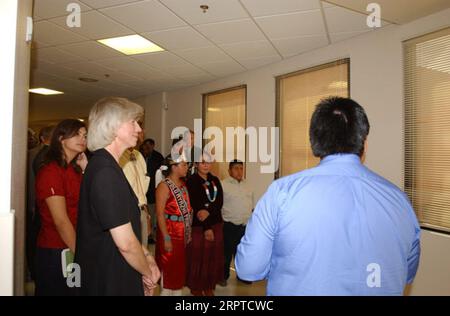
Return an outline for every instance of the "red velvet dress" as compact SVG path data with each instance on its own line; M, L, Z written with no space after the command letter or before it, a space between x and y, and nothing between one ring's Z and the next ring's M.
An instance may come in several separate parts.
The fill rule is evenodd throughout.
M172 242L172 252L166 252L164 248L164 237L158 226L157 231L157 238L155 250L155 258L158 266L161 272L162 287L167 289L176 290L183 288L186 282L186 255L185 230L183 221L173 221L166 218L166 226ZM172 192L169 189L169 197L166 203L164 214L180 216L182 215L175 198ZM182 189L184 198L187 202L190 214L192 215L192 209L190 205L189 199L185 185L183 184Z

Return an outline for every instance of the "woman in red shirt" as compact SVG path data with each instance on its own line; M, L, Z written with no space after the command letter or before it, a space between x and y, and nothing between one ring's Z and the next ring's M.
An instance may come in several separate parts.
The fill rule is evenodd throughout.
M78 120L68 119L60 122L54 129L49 148L43 167L38 172L35 185L38 206L42 224L38 237L36 259L36 289L35 294L39 296L54 295L70 295L70 288L66 285L65 273L66 267L62 267L62 251L68 248L73 254L75 250L75 231L77 220L78 201L82 176L87 164L87 159L85 155L87 130L85 124Z
M158 186L156 192L156 210L158 226L157 229L157 240L155 252L156 256L156 260L162 276L161 281L161 296L181 296L186 280L186 248L191 239L192 211L186 186L183 180L186 175L188 170L188 166L187 162L183 160L175 161L168 157L163 164L165 167L163 173L166 178Z

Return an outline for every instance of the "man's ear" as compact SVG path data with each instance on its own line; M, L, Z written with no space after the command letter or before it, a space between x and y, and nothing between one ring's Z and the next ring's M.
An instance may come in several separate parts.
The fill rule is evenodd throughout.
M361 162L364 163L366 158L366 156L368 149L368 139L367 136L364 142L364 146L363 153L361 157Z

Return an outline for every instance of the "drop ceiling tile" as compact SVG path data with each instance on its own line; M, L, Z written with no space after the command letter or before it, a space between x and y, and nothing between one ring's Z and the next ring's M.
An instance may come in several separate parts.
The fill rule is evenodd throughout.
M31 87L44 87L50 89L52 89L66 93L71 92L75 92L83 95L83 87L80 81L79 84L77 81L61 77L51 75L37 71L36 71L31 74L30 79Z
M167 29L174 28L186 25L183 21L159 2L154 0L145 1L99 10L103 13L137 32L147 32Z
M73 63L65 64L64 67L75 70L84 72L85 73L95 76L96 79L103 79L101 80L107 79L104 75L108 75L114 71L105 67L94 62L79 62L77 63Z
M214 80L218 78L217 77L211 74L204 72L201 74L192 74L178 77L182 79L185 85L196 85L202 83L209 82Z
M182 28L169 29L171 30L158 31L147 33L143 33L142 35L162 47L168 50L186 49L211 46L211 42L198 32L191 27L180 27Z
M64 17L60 17L49 20L55 23L66 29L94 40L128 35L135 34L132 30L124 26L96 11L91 11L83 14L81 21L81 27L76 27L70 28L66 25L66 21Z
M269 41L265 40L261 41L256 41L239 43L223 45L219 46L231 56L239 61L239 60L244 59L249 59L266 56L273 56L278 54Z
M107 59L96 61L96 62L101 65L119 72L123 72L125 73L141 79L164 77L166 75L160 71L144 64L138 61L137 61L130 57L123 57L119 58Z
M112 72L108 74L110 75L107 80L117 83L122 84L127 84L130 82L136 81L140 79L139 78L123 72Z
M60 63L68 63L80 61L83 61L84 59L78 56L67 53L58 49L54 47L47 47L49 48L36 49L34 53L37 60L42 60L48 62L57 64Z
M322 15L320 10L314 10L312 11L308 11L264 17L255 18L256 21L267 36L272 39L303 36L310 35L325 35L325 29Z
M368 31L350 32L331 33L330 34L330 38L332 43L334 43L348 39L368 32L371 30L366 30Z
M46 85L52 84L57 82L58 81L58 77L41 71L33 71L30 75L30 85L31 87L35 87L39 86L46 87Z
M295 55L314 49L321 47L328 46L328 38L324 35L322 36L310 36L302 37L288 38L273 40L273 44L277 47L278 51L286 58Z
M325 1L321 1L322 3L323 8L334 7L334 5Z
M325 13L325 17L327 22L329 33L354 32L364 31L368 31L372 29L367 24L367 15L336 6L335 6L324 9ZM382 21L382 26L386 25Z
M36 71L70 79L77 80L81 77L88 77L89 75L85 73L72 69L67 68L61 65L54 64L50 63L40 60L38 60L33 64L32 71Z
M82 2L86 4L92 8L97 9L103 8L116 6L139 1L141 0L81 0Z
M225 61L229 61L231 58L223 52L223 51L216 47L203 47L205 48L200 48L184 50L174 51L177 55L187 60L196 65L200 65L208 63Z
M100 81L96 83L95 82L95 86L105 89L109 89L107 90L119 88L120 89L124 87L124 85L114 82L108 79L106 79L101 81Z
M65 29L57 25L47 21L41 21L34 24L34 34L33 36L35 41L44 45L48 45L53 46L66 44L78 42L87 41L88 39L73 32Z
M237 20L213 23L208 24L198 25L196 27L199 31L213 42L217 44L228 44L249 41L263 40L265 37L263 33L259 29L251 19L246 19L242 20Z
M164 52L158 52L146 54L142 54L134 56L133 59L139 60L141 62L151 66L158 69L168 67L166 66L174 67L181 66L190 65L189 63L172 53L166 51Z
M39 42L33 39L31 46L32 49L38 49L52 46L53 45L42 43L43 42Z
M74 0L34 0L33 10L33 14L43 19L47 19L59 16L68 16L72 12L67 10L69 4L74 3L80 5L81 12L89 11L91 8L80 1Z
M98 43L93 41L84 42L80 43L70 44L57 47L61 50L73 54L89 60L95 60L107 58L119 57L123 56L123 54Z
M237 19L246 18L249 16L237 0L225 0L227 1L219 0L161 0L161 2L186 21L192 25L209 23ZM207 5L210 7L205 14L199 5Z
M134 80L136 81L131 81L124 83L128 86L130 86L137 90L141 90L150 89L155 85L159 83L159 81L154 81L138 80Z
M227 61L223 62L219 62L203 64L201 68L205 70L214 76L223 77L245 71L246 69L243 67L238 63L234 61Z
M177 85L184 84L186 83L182 80L184 79L176 78L166 78L168 79L164 79L160 81L159 81L157 85L161 86L162 85Z
M175 67L165 67L164 70L167 73L175 77L183 77L191 75L194 75L205 74L205 71L193 65L189 64L188 65Z
M240 0L253 17L273 15L278 14L299 11L303 11L320 9L320 5L319 0L259 0Z
M267 56L249 59L239 59L240 64L244 66L247 69L252 69L260 67L280 61L282 58L278 55L275 55L271 56Z

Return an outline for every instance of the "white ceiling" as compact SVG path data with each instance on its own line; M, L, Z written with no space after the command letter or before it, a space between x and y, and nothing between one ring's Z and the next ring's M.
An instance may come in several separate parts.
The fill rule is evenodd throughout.
M64 95L58 97L58 104L72 106L81 102L92 102L101 96L114 95L134 97L196 85L279 61L283 59L370 31L366 24L366 15L353 8L349 9L317 0L95 0L34 0L34 36L32 58L31 87L41 86L63 91ZM167 50L162 52L130 56L126 56L96 42L98 39L139 33ZM80 28L69 28L66 24L68 3L78 3L82 10ZM30 102L36 106L52 97L33 97ZM86 83L79 81L80 76L98 79L98 83ZM199 7L203 4L209 5L209 9L205 14ZM391 4L403 0L390 0Z

